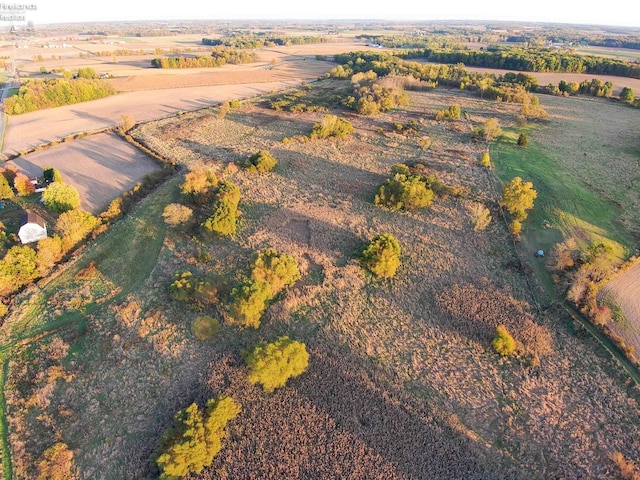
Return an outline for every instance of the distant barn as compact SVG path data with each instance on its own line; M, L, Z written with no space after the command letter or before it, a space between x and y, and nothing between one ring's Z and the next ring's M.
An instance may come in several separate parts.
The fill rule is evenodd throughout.
M46 224L43 218L36 214L31 212L26 212L22 217L19 228L18 235L22 244L26 244L34 242L47 237L47 233Z

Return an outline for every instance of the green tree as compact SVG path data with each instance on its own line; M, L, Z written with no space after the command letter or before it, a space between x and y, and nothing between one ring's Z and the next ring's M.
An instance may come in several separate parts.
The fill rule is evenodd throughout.
M36 261L36 252L28 246L24 245L10 247L4 258L0 260L0 295L5 295L12 292L29 283L37 277L38 273Z
M532 182L523 182L520 177L516 177L503 186L502 196L499 204L504 207L520 222L525 220L527 216L527 211L534 207L534 200L537 196L537 192L534 190Z
M216 203L213 213L202 225L203 227L211 232L224 236L230 236L236 233L237 215L237 208L235 204L227 199Z
M261 150L251 156L241 165L245 168L250 171L257 172L267 172L272 170L277 166L277 161L267 150Z
M57 182L64 183L63 177L59 171L53 167L45 167L43 170L43 178L46 183L50 183Z
M310 135L310 139L343 138L349 135L355 131L355 129L351 123L347 119L340 118L335 115L325 115L321 122L314 124Z
M635 96L634 91L632 88L628 87L623 87L623 88L620 93L620 100L627 103L633 103Z
M73 247L82 240L98 226L99 220L90 213L78 209L63 212L58 218L55 225L55 231L59 234L62 239L63 245L63 250L67 251Z
M399 243L393 235L386 233L375 236L363 251L361 260L364 267L370 271L375 275L382 278L390 278L394 276L401 263L400 257L401 253L401 248Z
M264 391L270 393L276 389L284 386L289 379L299 376L309 367L309 355L304 344L300 342L291 340L286 335L268 343L262 342L249 352L245 352L244 358L249 370L249 383L262 385Z
M515 353L516 347L516 342L504 325L498 325L492 344L495 351L502 356L509 356Z
M233 288L231 295L232 301L230 308L230 313L232 322L245 327L259 328L260 324L260 319L269 302L273 297L270 284L262 280L253 280L239 287Z
M0 199L9 199L14 197L14 193L9 183L4 175L0 174Z
M253 262L253 266L251 276L252 280L269 282L273 296L277 295L280 291L296 282L300 277L300 273L296 259L288 254L279 253L274 249L268 248L255 255Z
M383 206L392 210L410 210L429 206L432 202L433 196L433 191L427 187L426 179L418 175L413 175L395 174L393 178L388 179L384 184L380 186L374 200L375 205Z
M78 191L74 186L59 182L54 182L49 185L42 194L43 203L48 209L56 213L63 213L78 208L81 202L80 196Z
M176 413L174 421L174 426L165 433L159 446L156 460L160 473L160 480L177 480L192 473L199 474L206 467L210 465L222 446L222 441L226 435L225 429L228 423L240 413L242 407L229 397L218 397L208 401L204 414L200 410L196 402Z

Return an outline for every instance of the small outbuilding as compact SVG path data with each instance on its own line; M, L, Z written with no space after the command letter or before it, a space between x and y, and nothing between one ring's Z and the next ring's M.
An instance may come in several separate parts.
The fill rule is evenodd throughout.
M18 236L22 244L26 244L35 242L47 237L46 223L42 217L32 212L26 212L23 216L21 220L18 232Z

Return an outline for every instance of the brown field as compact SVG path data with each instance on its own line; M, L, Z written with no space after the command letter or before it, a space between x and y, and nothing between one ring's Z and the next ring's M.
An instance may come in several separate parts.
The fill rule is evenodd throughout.
M41 176L43 167L53 167L60 171L65 181L78 189L81 197L81 209L98 214L108 205L110 201L131 189L148 174L159 168L159 164L153 159L128 143L114 133L103 133L85 138L61 144L54 148L47 149L18 158L10 162L16 165L30 177Z
M635 352L640 352L640 264L631 268L611 281L607 283L600 293L599 298L620 308L624 318L619 321L613 321L609 325L615 332L626 340L635 350Z
M178 199L175 180L149 197L139 211L100 238L57 279L18 298L23 308L10 314L2 331L11 331L29 316L33 325L77 312L84 327L68 327L18 349L7 379L7 406L15 475L29 479L39 456L54 441L65 441L73 451L80 479L155 478L149 458L176 410L221 392L241 401L244 411L232 423L223 450L199 478L507 479L616 478L609 454L619 449L628 459L640 458L638 406L615 362L558 311L538 312L505 225L497 219L498 184L492 173L479 165L478 158L486 146L473 140L469 130L494 116L505 126L515 124L519 106L487 102L453 89L410 93L410 107L370 118L347 114L357 133L342 141L282 142L283 138L307 134L322 114L276 112L252 102L220 119L213 108L138 126L134 134L167 156L188 165L207 164L221 170L260 149L268 149L280 163L274 172L260 175L231 169L228 177L241 189L239 232L230 240L159 228L163 206ZM221 300L248 273L250 254L267 246L291 254L298 260L304 278L269 307L258 330L241 330L227 324L213 341L198 341L189 330L193 318L204 313L225 319L221 305L195 307L171 301L166 293L174 272L187 268L219 278ZM310 370L269 396L247 383L240 350L284 334L305 342L311 353ZM373 195L397 162L420 162L447 184L461 187L462 196L438 196L431 208L407 213L390 212L372 205ZM125 298L115 296L117 281L136 268L133 246L125 244L119 253L100 250L132 223L140 236L161 235L157 262ZM363 271L357 259L366 241L381 231L395 234L403 248L401 269L392 281L376 281ZM502 360L490 349L491 338L497 324L506 324L520 344L521 360ZM495 220L484 232L474 232L471 210L478 202L489 207ZM459 122L434 122L435 112L458 103L470 116ZM417 121L417 136L394 134L394 124ZM430 150L422 150L417 141L427 134L434 142ZM563 116L562 103L548 107L552 119ZM324 97L334 90L335 82L320 82ZM83 301L104 305L83 314ZM542 132L554 129L553 122L539 127ZM206 252L211 261L197 260Z

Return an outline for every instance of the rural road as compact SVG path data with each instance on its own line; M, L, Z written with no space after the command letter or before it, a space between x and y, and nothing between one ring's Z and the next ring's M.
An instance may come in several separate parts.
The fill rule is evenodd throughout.
M114 125L122 121L122 115L129 115L137 122L152 120L168 116L178 112L192 110L213 105L225 100L249 97L299 84L299 80L273 82L189 87L130 92L116 95L97 100L50 109L37 111L17 116L10 116L8 120L2 153L9 155L28 150L42 144L79 132L90 131Z

